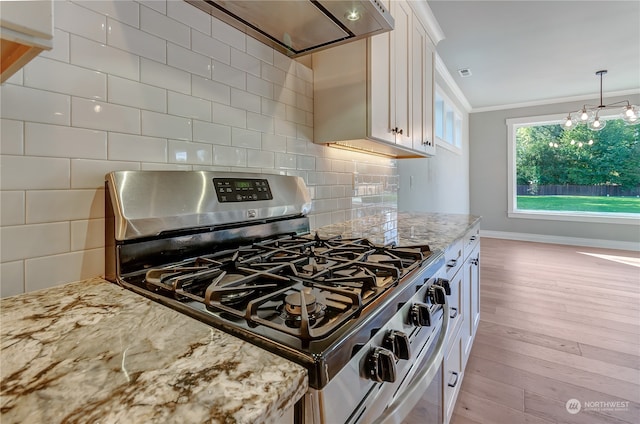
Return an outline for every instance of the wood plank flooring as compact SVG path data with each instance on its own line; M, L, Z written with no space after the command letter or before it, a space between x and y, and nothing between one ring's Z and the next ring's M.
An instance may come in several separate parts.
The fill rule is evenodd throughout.
M640 253L634 252L483 238L481 244L481 319L451 423L455 424L568 423L640 423ZM577 414L567 413L566 402L574 398L581 402L582 408ZM588 402L620 402L618 409Z
M481 319L450 424L539 424L560 423L583 424L640 424L640 253L636 252L481 238ZM575 414L570 414L565 406L570 399L577 399L583 408ZM419 414L415 409L405 424L422 424ZM620 402L613 407L598 402Z

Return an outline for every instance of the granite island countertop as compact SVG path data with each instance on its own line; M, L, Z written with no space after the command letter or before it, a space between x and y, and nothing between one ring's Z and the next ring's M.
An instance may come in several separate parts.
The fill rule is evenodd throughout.
M104 280L97 278L3 299L0 303L1 383L0 410L2 423L250 423L275 422L308 390L307 371L302 367Z
M323 237L342 235L345 238L367 238L378 244L385 244L394 243L398 246L423 245L428 244L432 250L442 250L464 235L469 228L479 222L481 218L477 216L462 214L425 213L391 211L340 223L324 226L312 231Z

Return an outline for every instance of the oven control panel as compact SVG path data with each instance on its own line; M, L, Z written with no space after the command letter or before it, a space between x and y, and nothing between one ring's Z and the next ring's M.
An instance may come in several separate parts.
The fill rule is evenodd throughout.
M214 178L213 182L219 203L233 202L257 201L264 200L272 200L273 198L267 179L230 178Z

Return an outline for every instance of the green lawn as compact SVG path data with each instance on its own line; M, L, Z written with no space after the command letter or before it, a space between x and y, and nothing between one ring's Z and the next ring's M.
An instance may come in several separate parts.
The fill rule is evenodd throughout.
M593 196L517 196L517 209L534 210L569 211L596 212L640 213L640 198L636 197L615 197Z

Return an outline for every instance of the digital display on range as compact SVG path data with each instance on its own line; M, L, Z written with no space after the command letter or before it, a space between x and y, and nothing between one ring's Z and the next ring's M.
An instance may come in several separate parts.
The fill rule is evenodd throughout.
M228 202L239 202L254 201L269 200L273 199L267 179L246 179L224 178L214 178L213 182L217 197L219 202L223 203Z

